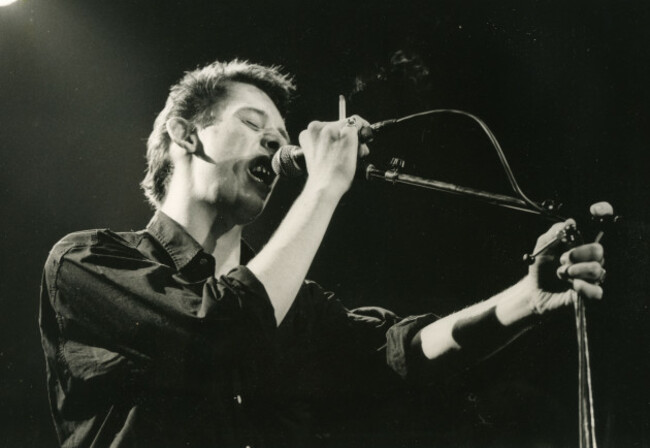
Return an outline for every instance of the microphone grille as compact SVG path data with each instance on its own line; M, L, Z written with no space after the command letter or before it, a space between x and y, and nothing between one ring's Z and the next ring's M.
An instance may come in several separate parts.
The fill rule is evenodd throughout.
M302 169L297 165L293 157L293 152L300 150L299 146L287 145L281 147L274 155L272 159L272 168L275 173L284 177L300 177L303 173Z

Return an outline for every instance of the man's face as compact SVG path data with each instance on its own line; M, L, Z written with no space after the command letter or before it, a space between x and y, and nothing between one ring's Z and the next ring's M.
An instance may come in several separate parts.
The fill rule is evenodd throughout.
M275 181L275 176L271 168L271 157L276 150L289 141L281 114L268 95L253 85L236 82L229 84L227 96L214 107L213 113L215 119L213 124L198 130L198 136L201 143L205 161L196 156L192 168L192 178L194 199L211 204L217 208L219 216L234 224L245 224L251 222L262 212Z

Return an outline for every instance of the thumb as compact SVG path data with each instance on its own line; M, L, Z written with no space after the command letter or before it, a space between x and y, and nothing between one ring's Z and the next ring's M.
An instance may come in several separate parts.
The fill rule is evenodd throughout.
M535 247L535 251L548 244L557 238L559 232L567 226L570 225L575 225L575 221L573 219L569 219L563 222L556 223L550 227L547 231L538 238Z

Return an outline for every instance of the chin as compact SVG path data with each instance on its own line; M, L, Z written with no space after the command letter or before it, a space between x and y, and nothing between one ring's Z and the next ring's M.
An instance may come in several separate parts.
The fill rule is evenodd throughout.
M265 200L263 201L248 201L244 204L240 204L235 215L236 220L238 225L246 225L251 223L255 221L262 213L266 205L267 201Z
M210 196L210 200L205 201L210 203L217 210L218 214L224 217L233 225L245 225L254 222L262 213L268 201L270 194L263 195L258 192L244 191L241 189L238 191L214 191Z

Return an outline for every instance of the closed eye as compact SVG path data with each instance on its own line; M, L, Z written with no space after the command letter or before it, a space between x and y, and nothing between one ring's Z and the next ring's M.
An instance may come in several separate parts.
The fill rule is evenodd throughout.
M261 131L262 129L262 127L256 123L250 120L244 119L242 119L243 123L245 124L252 129L256 131Z

